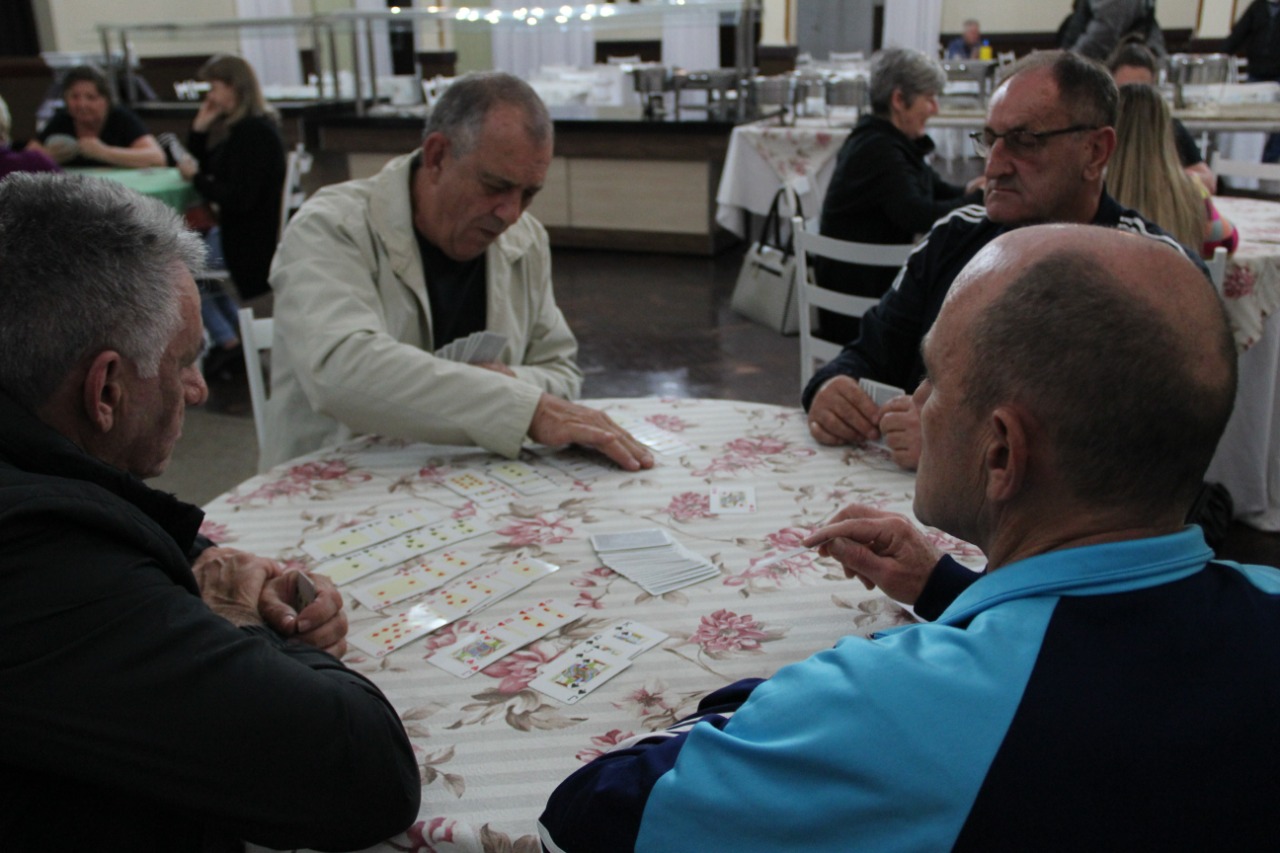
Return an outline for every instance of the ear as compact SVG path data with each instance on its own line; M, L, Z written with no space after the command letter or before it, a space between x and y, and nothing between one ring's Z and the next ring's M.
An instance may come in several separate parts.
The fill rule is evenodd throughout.
M450 143L443 133L435 132L428 135L424 140L422 146L423 153L422 160L422 167L428 170L429 174L436 174L442 166L444 160L450 149Z
M989 426L991 434L984 459L986 474L986 496L989 502L1004 504L1021 492L1027 474L1028 454L1028 426L1021 411L1011 406L1000 406L991 413Z
M121 380L121 372L124 368L123 361L119 353L112 350L105 350L93 358L86 373L82 389L82 399L86 418L97 432L105 434L113 428L124 394L124 389Z
M1104 170L1117 145L1117 138L1115 129L1111 127L1104 127L1092 132L1090 139L1090 157L1084 175L1087 180L1100 180Z
M899 87L893 90L891 97L891 109L895 108L904 111L909 108L910 105L903 93L902 89Z

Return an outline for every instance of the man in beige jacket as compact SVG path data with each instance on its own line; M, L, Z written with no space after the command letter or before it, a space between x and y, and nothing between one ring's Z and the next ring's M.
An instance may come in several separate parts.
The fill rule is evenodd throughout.
M421 150L395 159L373 177L332 186L317 193L292 220L272 265L271 282L275 295L272 393L267 410L267 440L260 459L263 468L363 432L450 445L475 445L514 457L526 438L549 445L573 443L595 448L628 471L652 466L653 458L643 446L601 412L567 401L580 390L581 374L574 361L577 344L553 298L547 233L525 210L542 185L552 157L553 126L544 105L526 84L509 74L471 74L454 83L433 109ZM483 329L507 338L497 361L466 365L432 355L439 347Z

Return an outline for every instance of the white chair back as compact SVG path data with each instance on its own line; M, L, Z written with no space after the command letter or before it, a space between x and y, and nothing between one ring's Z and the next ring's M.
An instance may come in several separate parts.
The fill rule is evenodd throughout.
M1213 151L1210 162L1210 170L1219 177L1233 177L1273 182L1269 185L1260 185L1261 192L1271 195L1280 194L1280 163L1268 163L1233 160L1222 157L1218 151Z
M288 153L286 163L286 174L282 192L282 199L277 240L281 239L289 218L301 207L307 196L302 183L303 176L309 173L313 164L313 156L306 151L302 143L298 143L296 147Z
M243 350L255 429L259 448L264 447L265 437L265 425L266 385L263 371L261 353L270 351L273 343L274 324L272 318L263 318L255 319L253 308L242 308L238 313L240 329L240 338Z
M886 245L851 242L820 235L816 223L807 224L799 217L792 218L796 262L795 271L798 296L801 388L806 387L814 372L816 358L825 362L837 357L843 346L814 337L812 309L820 308L847 316L860 318L866 311L878 303L878 299L844 294L821 287L811 282L810 267L812 257L821 257L836 261L867 266L901 267L914 248L914 244L898 244Z
M1210 273L1213 284L1216 290L1221 294L1223 290L1226 272L1228 254L1225 247L1219 246L1214 251L1212 258L1205 261Z

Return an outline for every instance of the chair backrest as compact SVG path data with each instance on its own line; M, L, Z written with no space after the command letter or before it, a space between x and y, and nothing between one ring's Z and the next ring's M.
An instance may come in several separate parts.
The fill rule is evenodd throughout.
M1228 253L1225 247L1220 246L1214 249L1213 257L1205 261L1205 263L1209 270L1214 287L1221 294L1223 291L1223 287L1225 279Z
M282 199L277 240L281 239L288 220L306 200L306 193L302 183L303 176L310 172L313 164L313 156L306 151L302 143L298 143L296 147L288 153L286 163L286 175L282 190Z
M1280 182L1280 163L1272 163L1252 162L1223 158L1217 150L1211 156L1210 169L1219 177L1233 177ZM1280 190L1263 188L1263 191L1274 194Z
M851 242L820 235L816 223L807 224L799 217L792 218L796 262L795 270L798 299L801 385L802 390L813 375L815 357L825 362L837 357L843 346L814 337L812 309L819 308L851 317L860 317L870 308L879 303L879 299L843 294L811 283L810 266L812 257L821 257L836 261L867 266L902 267L914 248L914 244L896 244L888 245Z
M273 342L273 318L255 318L253 308L242 308L238 313L240 329L240 338L243 350L256 435L260 449L264 446L265 434L265 423L266 387L262 365L261 352L270 352Z

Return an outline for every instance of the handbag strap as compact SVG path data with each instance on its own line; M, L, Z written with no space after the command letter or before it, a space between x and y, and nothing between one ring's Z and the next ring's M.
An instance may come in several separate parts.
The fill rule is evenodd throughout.
M793 238L789 235L784 245L781 235L781 226L782 218L779 211L780 204L787 192L787 188L783 187L778 190L773 199L764 221L759 242L763 245L771 246L782 251L785 257L791 256L794 252ZM794 214L803 218L801 203L798 195L794 195L795 203L795 209ZM772 228L772 240L768 239Z

